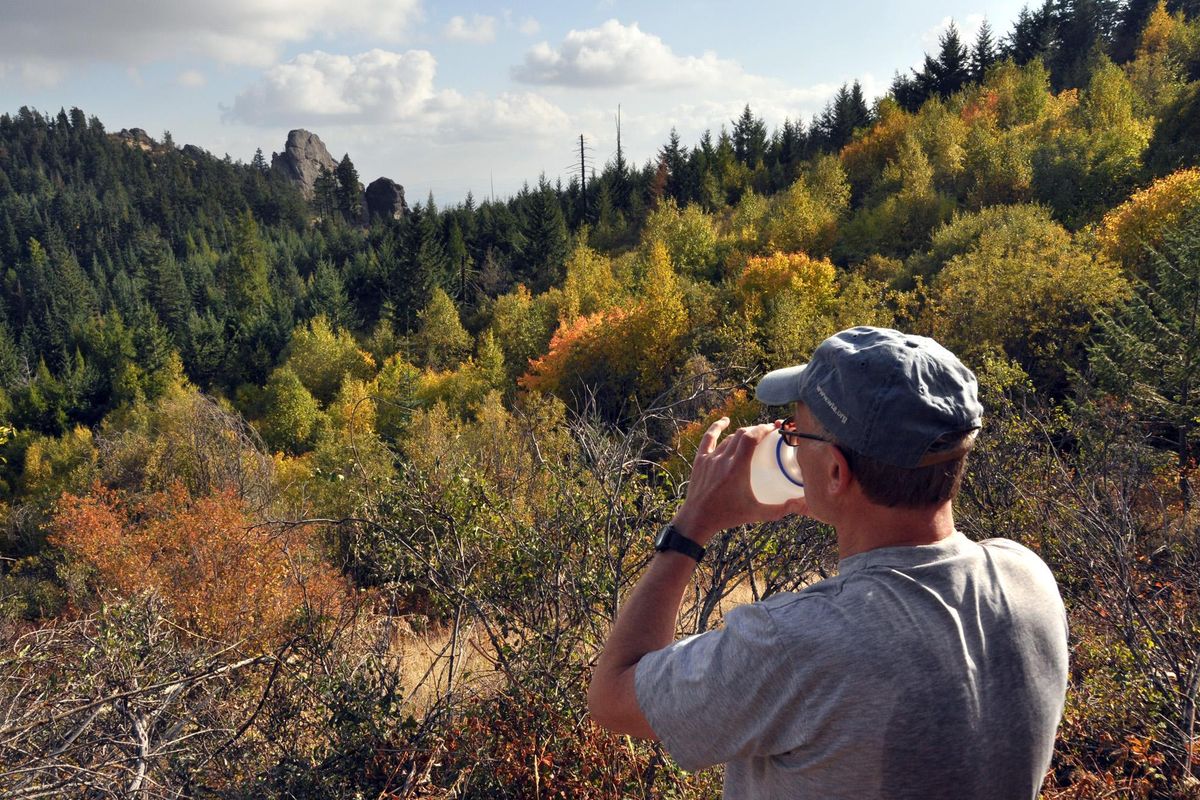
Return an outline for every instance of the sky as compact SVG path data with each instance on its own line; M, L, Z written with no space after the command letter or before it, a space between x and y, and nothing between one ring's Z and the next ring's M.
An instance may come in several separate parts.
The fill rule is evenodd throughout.
M509 196L543 175L552 182L578 173L580 134L588 167L598 170L617 153L616 118L620 107L622 149L627 160L640 165L653 157L675 127L685 145L695 145L704 131L729 126L746 104L774 130L787 119L811 122L841 85L858 79L869 99L885 93L896 71L918 66L953 20L968 45L986 18L998 40L1008 33L1026 0L910 0L906 2L717 2L713 0L490 3L448 0L209 0L205 4L172 0L0 0L0 113L14 113L24 105L47 114L74 107L99 118L109 132L138 126L158 140L169 130L177 146L192 144L248 163L258 147L268 156L283 149L290 129L303 128L318 134L336 160L348 152L364 184L384 175L402 184L410 204L432 193L440 206L458 204L471 192L478 199Z

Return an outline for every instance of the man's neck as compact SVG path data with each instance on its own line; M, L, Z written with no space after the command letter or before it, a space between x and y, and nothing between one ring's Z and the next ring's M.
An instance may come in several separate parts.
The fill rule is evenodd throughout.
M917 509L905 508L890 508L865 502L856 507L853 514L834 524L837 535L840 559L883 547L910 546L933 544L955 533L951 502L947 502L933 507Z

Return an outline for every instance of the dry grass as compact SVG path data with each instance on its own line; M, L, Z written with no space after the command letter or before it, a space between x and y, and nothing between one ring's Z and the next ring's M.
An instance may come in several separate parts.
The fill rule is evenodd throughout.
M408 625L400 626L392 640L391 653L402 681L409 693L408 700L415 714L423 714L450 691L468 687L471 692L486 692L497 686L501 675L495 668L494 650L485 634L476 625L464 624L455 635L454 625L436 626L417 631Z

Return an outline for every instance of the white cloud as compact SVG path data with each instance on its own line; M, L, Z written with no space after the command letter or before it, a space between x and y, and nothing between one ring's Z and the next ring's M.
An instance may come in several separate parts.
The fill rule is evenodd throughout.
M540 31L541 27L540 23L533 17L527 17L518 22L515 18L511 9L505 9L501 12L504 24L506 28L518 30L522 35L529 36L534 35Z
M703 85L726 81L744 74L737 62L719 59L709 51L698 57L677 55L657 36L643 32L635 22L627 27L614 18L596 28L569 31L563 42L556 49L546 42L539 43L526 53L523 63L512 69L514 79L527 83L596 88L601 87L636 86L663 88Z
M191 88L197 88L205 86L207 81L205 74L195 69L190 69L182 72L177 76L176 81L180 86Z
M39 57L34 57L6 63L0 59L0 80L10 75L26 87L37 89L54 87L63 81L66 76L66 70L62 64Z
M53 62L59 65L103 61L121 65L142 65L161 58L195 57L210 58L224 64L266 66L274 60L285 45L306 40L315 34L368 33L385 42L401 41L421 15L420 0L363 0L353 3L328 0L212 0L206 3L148 2L141 0L58 0L54 2L4 2L0 38L0 63L23 65L33 60L47 61L45 54L54 53Z
M464 96L454 90L435 87L436 59L424 49L397 53L377 49L353 56L328 54L320 51L302 54L266 70L260 80L239 94L224 116L226 120L265 126L353 125L384 126L400 136L435 136L452 140L481 140L518 134L553 134L567 128L567 114L544 98L530 92Z
M474 14L469 22L463 16L453 16L443 30L447 38L455 40L485 43L494 41L496 34L496 18L486 15Z
M266 124L294 118L338 119L358 123L394 121L417 115L435 98L433 83L437 63L428 51L416 50L398 53L376 49L354 56L336 55L317 51L298 55L293 60L268 68L260 81L238 95L226 117L250 123Z

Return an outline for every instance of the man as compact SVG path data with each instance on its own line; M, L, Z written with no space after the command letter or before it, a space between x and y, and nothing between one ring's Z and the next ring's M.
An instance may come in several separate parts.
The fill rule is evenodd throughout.
M658 551L619 614L595 669L588 700L595 721L613 731L660 740L681 767L690 771L726 762L725 797L749 798L1036 798L1048 765L1067 687L1067 635L1065 611L1050 571L1033 552L1004 538L974 543L955 530L951 506L982 418L975 376L934 340L863 326L836 334L817 347L809 364L771 372L757 386L757 398L769 405L794 405L794 416L781 430L803 471L805 497L776 507L758 504L749 489L748 467L754 447L774 426L745 427L717 443L730 420L723 418L707 429L696 455L687 498L655 545ZM840 559L838 576L731 611L723 628L672 643L680 602L705 545L722 529L791 514L803 513L835 527Z

